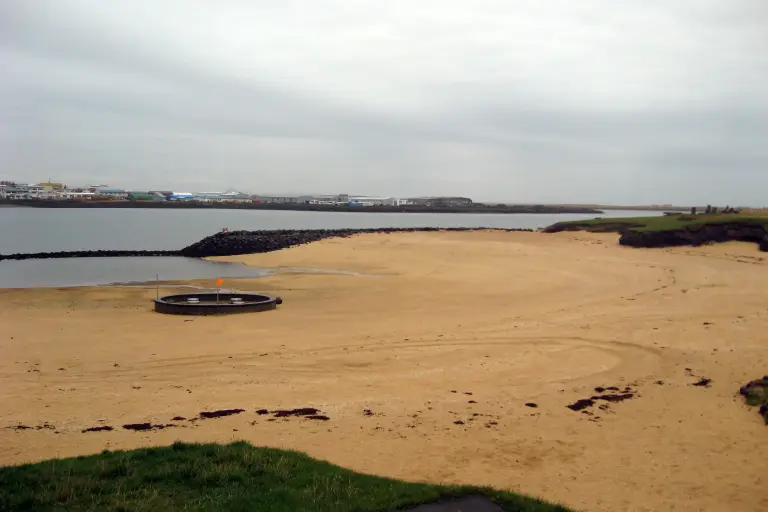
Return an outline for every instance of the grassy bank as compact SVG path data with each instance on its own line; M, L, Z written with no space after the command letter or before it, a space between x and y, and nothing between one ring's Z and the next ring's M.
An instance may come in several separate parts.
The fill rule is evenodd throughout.
M106 452L94 456L45 461L40 463L0 469L0 510L43 510L204 511L353 511L378 511L402 509L409 506L467 494L483 494L510 511L541 512L567 511L561 507L511 493L477 488L409 483L356 473L309 457L299 453L267 448L256 448L243 441L227 445L175 444L168 447L119 452Z
M678 215L626 218L599 218L588 220L565 222L555 224L547 228L547 232L563 231L571 229L581 229L589 231L616 231L631 230L645 232L652 232L669 231L691 227L714 224L735 223L750 225L768 225L768 216L753 214L722 214L708 215L704 214L694 215L682 214Z

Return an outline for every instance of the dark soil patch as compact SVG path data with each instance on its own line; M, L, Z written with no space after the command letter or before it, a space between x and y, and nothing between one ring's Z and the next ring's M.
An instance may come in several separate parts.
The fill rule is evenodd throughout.
M269 411L266 409L260 409L256 411L256 414L260 415L264 415L269 414Z
M144 431L161 430L166 428L177 427L173 424L168 424L164 425L160 424L154 424L147 422L146 423L126 424L121 427L126 430L137 431Z
M224 417L239 414L246 411L243 409L226 409L224 410L208 411L204 411L199 413L199 417L203 419L210 419Z
M372 410L368 409L364 409L363 411L363 415L366 416L373 416L374 414L374 412Z
M537 408L538 406L538 404L531 402L529 402L524 404L526 405L524 406L532 408Z
M184 421L187 419L184 417L180 416L176 416L172 418L172 421Z
M20 431L23 430L55 430L56 428L55 426L46 422L45 424L35 426L31 426L20 424L13 426L7 427L7 428Z
M461 420L457 420L453 422L455 425L464 425L465 423Z
M330 418L328 416L322 415L307 415L309 416L304 416L305 419L317 420L324 421L328 421Z
M609 387L596 387L595 390L601 392L598 390L609 391L613 391L616 393L606 393L592 396L588 399L581 399L566 406L573 411L580 411L589 414L589 412L584 410L595 405L597 401L602 401L614 403L620 402L632 398L636 395L629 386L625 387L622 393L619 388L614 386Z
M306 416L317 415L320 411L314 408L296 408L298 409L284 410L278 410L272 411L275 418L297 416Z
M712 381L712 379L708 378L700 378L700 380L692 384L693 386L704 387L710 387L710 385Z
M97 427L92 427L82 430L82 433L92 432L107 431L112 431L115 429L111 426L95 426Z
M571 404L567 405L568 408L574 411L580 411L589 407L593 406L595 402L590 399L581 399Z
M594 400L602 400L610 402L620 402L624 400L630 399L634 397L634 393L626 393L622 394L615 394L613 395L609 394L592 396L591 399Z

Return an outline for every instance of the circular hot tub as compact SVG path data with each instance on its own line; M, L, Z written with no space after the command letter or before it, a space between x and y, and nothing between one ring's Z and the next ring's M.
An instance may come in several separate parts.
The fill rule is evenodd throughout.
M194 293L170 295L153 299L156 312L167 314L192 315L209 315L258 312L275 309L277 305L282 303L282 298L264 295L245 293L225 293L206 292L202 293Z

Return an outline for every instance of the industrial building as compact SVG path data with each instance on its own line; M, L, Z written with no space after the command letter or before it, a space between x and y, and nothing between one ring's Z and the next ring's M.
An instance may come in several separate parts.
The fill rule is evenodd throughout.
M402 205L414 205L430 207L467 207L472 206L473 202L472 199L464 197L417 197L413 198L402 199L400 203Z

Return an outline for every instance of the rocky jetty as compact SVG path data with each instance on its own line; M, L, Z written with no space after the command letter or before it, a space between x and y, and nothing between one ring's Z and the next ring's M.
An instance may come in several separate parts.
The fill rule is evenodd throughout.
M53 259L58 258L102 257L180 256L197 258L271 252L330 238L351 236L366 233L420 232L446 231L472 231L490 228L380 228L376 229L305 230L238 231L216 233L180 250L155 251L137 250L92 250L53 252L25 253L0 255L0 260ZM499 231L534 231L529 229L507 229Z
M43 252L35 253L30 253L0 254L0 261L5 260L49 259L66 258L95 257L125 257L160 256L181 256L180 251L154 251L140 250L136 251L132 250L84 250L80 251Z
M238 231L217 233L185 248L180 251L183 256L200 258L204 257L259 253L271 252L330 238L348 237L359 234L368 233L455 231L472 231L476 228L380 228L378 229L303 230L257 231ZM512 229L507 231L533 231L522 229Z

